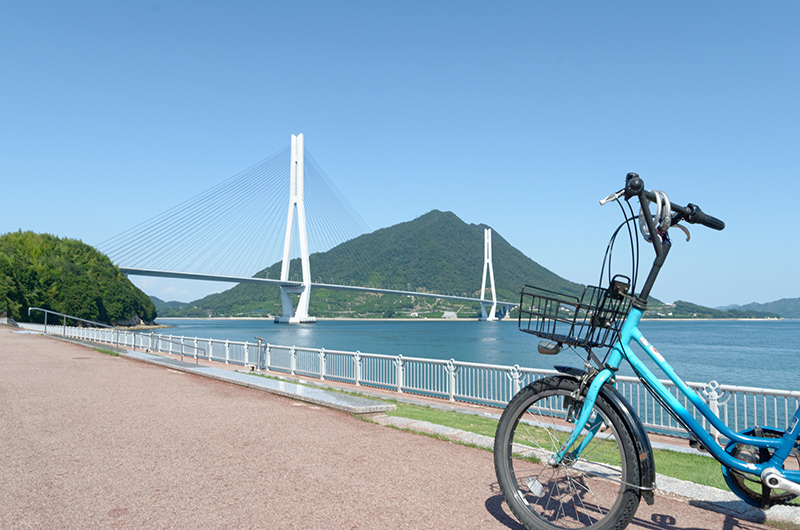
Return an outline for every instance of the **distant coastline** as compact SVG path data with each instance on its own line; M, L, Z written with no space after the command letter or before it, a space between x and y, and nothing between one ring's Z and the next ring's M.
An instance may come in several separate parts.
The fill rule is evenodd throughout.
M783 317L778 318L770 317L754 317L750 318L746 317L736 318L719 318L709 317L705 318L667 317L660 317L656 318L642 318L641 321L668 321L672 322L679 321L771 321L792 320L794 319Z
M369 321L392 322L424 322L428 321L433 322L478 322L477 318L412 318L364 318L342 317L316 317L316 321ZM167 317L159 317L156 319L193 320L232 320L273 322L275 317L173 317ZM512 322L516 323L518 319L503 319L496 322Z
M343 317L316 317L316 321L368 321L393 322L478 322L478 318L445 318L441 317L435 318L365 318ZM640 321L667 321L671 322L682 321L746 321L750 322L769 321L796 320L788 317L775 318L765 317L741 318L715 318L711 317L705 318L668 317L648 318L644 317ZM221 321L230 320L274 322L274 317L245 317L241 316L229 317L168 317L157 317L157 319L188 320L207 320L212 321L217 320ZM518 322L517 318L506 318L495 322ZM142 326L144 328L172 327L164 325Z

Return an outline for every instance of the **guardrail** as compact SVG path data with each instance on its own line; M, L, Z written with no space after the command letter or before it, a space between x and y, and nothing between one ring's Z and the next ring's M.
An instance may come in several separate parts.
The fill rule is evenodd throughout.
M456 401L503 407L519 389L536 380L558 373L554 370L547 370L510 366L398 356L291 346L275 345L258 336L255 343L127 331L116 328L69 327L65 323L61 325L19 323L24 328L50 334L154 352L184 356L186 347L192 350L190 357L246 366L254 370L267 370L388 390ZM756 425L785 430L800 402L800 392L724 385L712 381L708 383L687 382L708 404L732 430L741 431ZM685 431L660 405L635 377L617 376L617 387L637 411L647 429L664 434L685 435ZM704 427L717 434L705 419L670 381L662 381Z
M73 338L115 345L119 347L128 347L146 349L143 345L145 341L140 338L137 342L137 337L152 335L140 332L127 330L101 323L72 316L46 309L35 307L28 307L28 313L29 317L32 311L44 312L44 324L26 323L16 323L19 327L44 333L60 335L66 338ZM48 318L51 315L62 318L62 324L51 325L48 331ZM77 327L73 326L67 326L67 319L90 325ZM181 343L180 360L184 360L184 347ZM202 349L194 348L195 352L193 356L197 361L197 351L206 352ZM175 342L169 335L166 342ZM61 329L60 333L53 330ZM176 353L171 351L168 353Z

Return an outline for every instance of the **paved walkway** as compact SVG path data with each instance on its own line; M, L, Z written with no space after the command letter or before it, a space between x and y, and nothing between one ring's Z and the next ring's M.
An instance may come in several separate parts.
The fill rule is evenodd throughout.
M220 528L339 529L398 528L521 529L509 515L496 486L490 452L387 428L338 411L122 357L112 357L86 347L38 335L12 333L11 328L0 327L0 528ZM757 530L769 527L730 515L705 510L684 499L658 496L654 507L642 504L631 528L654 530L735 529Z

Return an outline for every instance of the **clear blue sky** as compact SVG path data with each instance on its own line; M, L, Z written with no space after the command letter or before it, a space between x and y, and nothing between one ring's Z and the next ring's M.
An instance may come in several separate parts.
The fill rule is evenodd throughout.
M800 296L796 235L800 150L800 2L523 2L423 1L383 2L9 1L0 4L0 173L1 183L0 233L22 229L76 238L95 245L222 181L287 146L292 133L304 133L306 147L373 230L412 219L435 208L452 211L468 223L486 223L536 261L570 280L596 284L603 250L620 217L615 205L600 207L597 200L621 187L626 172L637 171L649 187L666 190L676 203L694 202L728 223L724 233L694 226L691 243L678 242L653 294L666 301L682 299L713 306ZM187 301L202 295L203 286L145 284L148 294Z

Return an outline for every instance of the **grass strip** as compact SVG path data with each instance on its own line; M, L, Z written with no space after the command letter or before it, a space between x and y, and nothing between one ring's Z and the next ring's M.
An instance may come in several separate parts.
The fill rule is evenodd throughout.
M660 449L653 449L657 472L675 478L730 491L723 479L720 464L712 458L703 456ZM494 437L498 421L492 418L487 418L475 415L439 410L434 408L402 403L396 403L397 409L386 413L387 415L401 417L428 422L488 436Z

